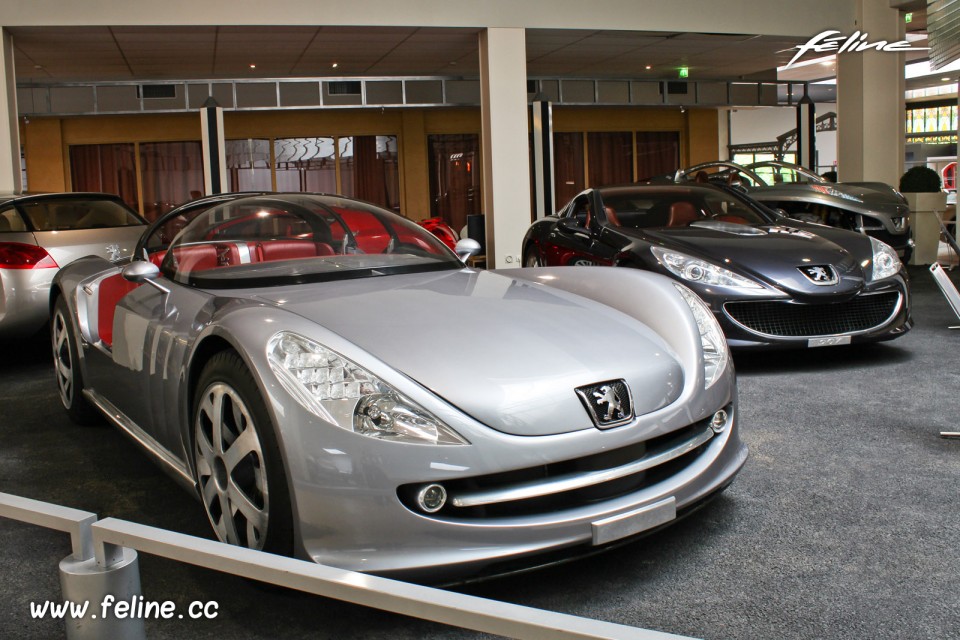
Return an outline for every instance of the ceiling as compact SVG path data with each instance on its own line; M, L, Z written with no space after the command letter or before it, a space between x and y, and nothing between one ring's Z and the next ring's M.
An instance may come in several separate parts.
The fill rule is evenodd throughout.
M402 76L479 76L478 35L481 29L384 27L20 27L8 28L13 36L17 83L60 83L71 82L315 77ZM775 67L787 63L800 39L768 36L580 30L535 30L527 30L527 72L530 77L675 78L681 65L690 68L690 79L776 79Z

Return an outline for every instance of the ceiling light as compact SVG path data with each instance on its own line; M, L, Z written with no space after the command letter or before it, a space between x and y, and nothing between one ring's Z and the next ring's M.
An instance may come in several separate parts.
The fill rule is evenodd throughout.
M249 67L251 69L256 69L256 64L250 64Z
M332 63L332 68L338 68L338 64L339 63L336 62Z
M942 76L941 81L946 82L950 82L952 79L949 77L943 77Z
M821 63L824 66L831 66L834 64L834 60L830 59L832 60L826 60Z
M646 70L650 70L652 69L652 65L646 65L645 68Z

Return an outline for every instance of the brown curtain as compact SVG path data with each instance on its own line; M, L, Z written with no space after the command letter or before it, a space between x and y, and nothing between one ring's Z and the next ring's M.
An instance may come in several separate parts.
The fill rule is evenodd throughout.
M393 210L399 210L399 175L397 169L396 138L392 136L354 136L353 142L352 166L348 166L341 157L341 175L344 193ZM383 148L378 153L378 147Z
M607 185L629 183L633 181L632 148L632 134L628 132L589 132L588 137L588 151L589 183L591 187L599 187Z
M584 159L583 134L579 132L566 133L554 133L554 158L555 192L556 205L558 209L563 206L585 188L584 175Z
M467 224L467 216L481 214L480 175L480 145L479 136L475 134L428 135L428 150L430 177L431 215L435 217L439 216L457 232ZM410 212L414 218L418 217L415 212Z
M640 180L675 173L680 167L679 142L679 132L671 131L667 132L637 132L637 162L638 170L637 174Z
M131 208L138 209L138 203L134 150L134 144L105 144L101 145L79 145L71 146L69 151L73 191L105 192L119 195Z
M164 143L144 143L140 145L140 153L143 189L144 215L147 219L151 220L180 204L202 195L204 187L203 181L202 150L200 142L168 142Z

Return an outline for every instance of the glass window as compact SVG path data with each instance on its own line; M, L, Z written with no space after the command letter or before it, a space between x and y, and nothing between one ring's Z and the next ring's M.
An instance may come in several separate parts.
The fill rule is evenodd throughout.
M588 140L587 157L588 173L588 182L591 187L598 187L607 185L622 184L633 182L633 167L632 134L628 132L589 132L587 136Z
M154 220L160 215L180 204L199 197L203 194L204 185L201 142L163 142L161 143L143 143L139 146L143 188L144 215L149 220Z
M138 208L138 201L134 143L121 144L74 145L69 148L72 191L85 192L104 192L118 195L132 208Z
M119 227L143 225L144 221L122 203L114 200L92 197L66 197L62 198L46 198L20 204L21 209L25 214L36 231L51 231Z
M274 148L277 191L332 193L337 193L336 160L335 141L334 137L317 137L313 138L298 138L278 139L274 140Z
M23 220L15 208L9 207L0 211L0 232L26 232L27 228Z
M428 152L430 179L431 217L439 217L457 232L467 225L467 215L481 215L480 143L478 134L444 134L428 136Z
M272 191L272 185L270 159L270 142L266 139L248 139L246 140L227 140L225 147L226 164L228 170L230 190L234 192L245 191Z

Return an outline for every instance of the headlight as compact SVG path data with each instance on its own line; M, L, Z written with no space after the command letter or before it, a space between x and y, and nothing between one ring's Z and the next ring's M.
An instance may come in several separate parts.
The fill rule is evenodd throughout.
M901 262L895 251L887 244L872 237L870 237L871 246L873 251L871 280L880 280L894 275L900 271L901 266Z
M729 349L720 325L709 308L693 291L678 283L673 283L691 309L699 330L704 360L704 370L705 388L712 386L720 377L726 368L729 360Z
M662 265L673 274L685 280L705 285L753 289L762 289L760 284L741 276L721 267L679 252L667 250L660 247L651 247L651 251Z
M431 414L365 369L327 348L305 337L289 332L279 332L270 339L267 346L267 356L271 368L285 389L307 409L332 424L373 438L417 444L456 445L470 443Z

